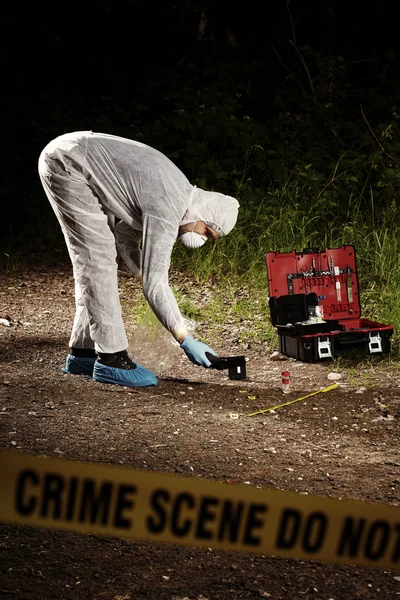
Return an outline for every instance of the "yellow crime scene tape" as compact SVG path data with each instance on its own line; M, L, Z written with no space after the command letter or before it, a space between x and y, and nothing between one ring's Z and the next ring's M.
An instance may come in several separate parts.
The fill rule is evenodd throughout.
M90 534L113 536L162 543L169 543L300 559L356 564L397 570L400 565L400 508L395 506L342 500L220 482L141 470L18 453L0 452L0 468L2 487L0 502L0 521L11 524L41 527Z
M310 393L306 395L271 407L257 411L247 415L249 417L255 416L270 411L275 410L306 399L321 393L325 393L329 391L333 390L339 387L339 384L336 383L326 387Z

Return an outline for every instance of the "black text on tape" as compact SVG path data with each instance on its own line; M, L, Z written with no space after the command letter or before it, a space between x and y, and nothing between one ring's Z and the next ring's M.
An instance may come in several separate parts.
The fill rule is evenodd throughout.
M0 499L0 519L5 522L87 533L109 535L156 542L165 542L286 557L366 565L398 570L400 563L400 507L302 495L274 490L253 488L249 486L222 484L214 481L87 463L15 453L0 453L0 468L3 492Z

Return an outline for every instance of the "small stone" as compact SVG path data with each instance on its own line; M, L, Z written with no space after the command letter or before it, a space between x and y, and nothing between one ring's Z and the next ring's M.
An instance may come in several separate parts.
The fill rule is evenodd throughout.
M340 373L334 372L332 372L328 374L327 378L331 381L337 381L342 379L342 375Z
M384 421L385 419L386 418L382 415L372 420L372 423L381 422L379 421Z
M287 358L287 357L278 351L276 351L271 354L270 359L272 361L279 361L286 360Z

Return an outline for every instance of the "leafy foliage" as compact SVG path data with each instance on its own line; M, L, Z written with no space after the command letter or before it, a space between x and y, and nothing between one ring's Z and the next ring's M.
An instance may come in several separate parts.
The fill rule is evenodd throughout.
M109 86L99 94L85 92L77 80L65 94L62 84L48 92L43 86L29 102L21 89L9 113L10 127L3 137L2 162L9 175L0 182L0 193L10 204L2 225L8 262L21 242L34 238L44 247L63 242L37 177L36 161L42 147L59 133L80 129L92 129L142 140L167 154L197 186L235 195L241 203L240 219L234 233L212 247L193 253L177 245L173 261L183 269L190 269L201 280L229 273L229 277L252 279L254 285L265 286L265 252L274 249L287 250L309 246L332 247L343 243L356 244L364 292L364 312L400 324L398 246L400 174L400 116L399 55L393 49L361 59L323 50L321 43L297 45L282 34L267 45L251 41L251 26L235 46L218 34L218 17L213 34L198 44L195 37L201 2L176 2L168 14L153 1L146 10L156 15L157 26L153 33L163 41L166 52L137 67L135 86L131 87L120 72L114 72L112 61L104 50L90 64L92 78L86 86L97 85L106 70ZM23 148L20 143L28 126L30 135ZM173 34L183 43L167 44ZM52 41L55 54L60 48L57 40ZM325 12L334 14L331 3Z

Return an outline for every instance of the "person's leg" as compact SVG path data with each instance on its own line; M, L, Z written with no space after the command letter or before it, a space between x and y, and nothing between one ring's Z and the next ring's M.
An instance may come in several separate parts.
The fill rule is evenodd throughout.
M39 173L45 192L61 226L73 267L75 283L76 312L70 340L70 352L65 369L68 372L79 373L79 365L83 365L83 371L89 374L95 365L95 358L75 356L77 350L95 350L99 354L108 357L125 352L128 343L123 322L118 290L117 271L117 256L115 240L100 202L89 186L78 165L70 156L53 148L51 155L44 150L39 160ZM156 383L154 375L142 367L137 370L135 363L125 363L119 368L100 364L97 375L101 381L102 369L107 371L105 379L110 382L119 383L117 370L137 371L131 376L132 382L125 381L127 374L122 378L124 385L152 385Z
M127 348L128 343L122 318L118 289L115 239L108 224L108 220L97 197L92 192L76 163L61 153L54 152L52 156L42 155L39 161L39 172L45 192L61 226L72 263L75 283L76 312L69 345L78 348L95 348L98 352L113 353Z
M92 376L95 362L97 355L94 347L94 343L90 336L89 317L85 306L83 303L79 285L75 284L75 301L76 311L69 344L69 353L66 360L66 363L62 370L64 373L86 375Z
M70 348L75 348L79 349L92 350L94 353L94 343L91 337L90 330L90 322L88 312L84 303L79 283L75 280L75 316L72 328L69 344Z

